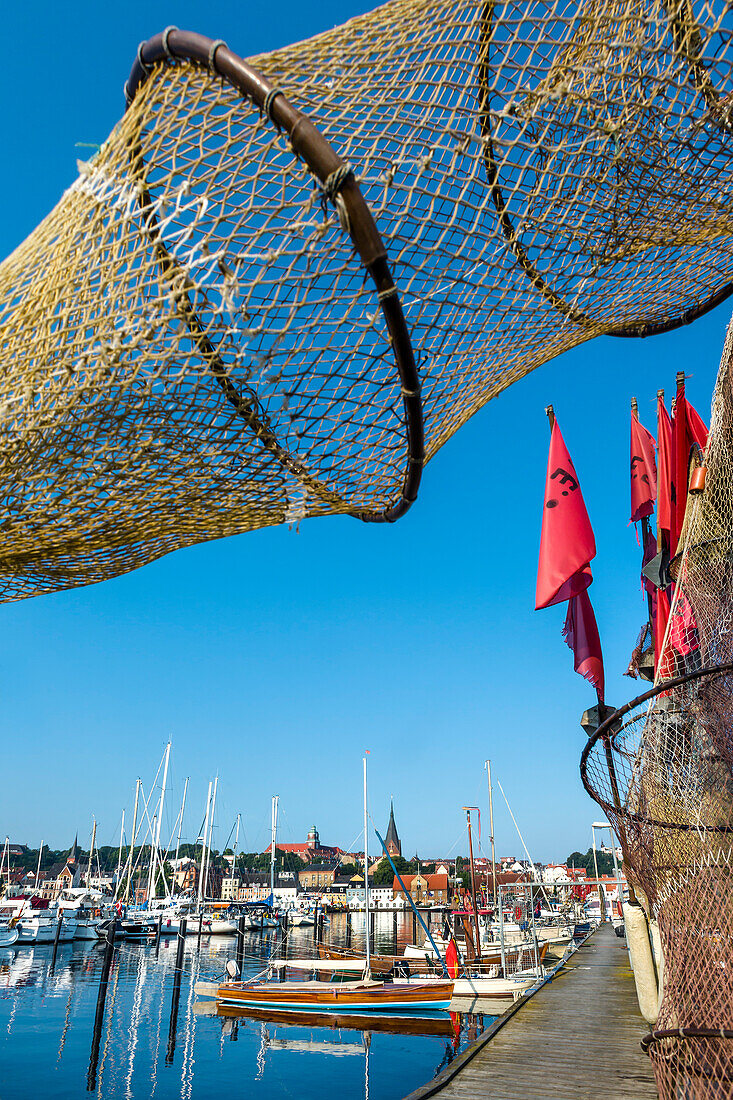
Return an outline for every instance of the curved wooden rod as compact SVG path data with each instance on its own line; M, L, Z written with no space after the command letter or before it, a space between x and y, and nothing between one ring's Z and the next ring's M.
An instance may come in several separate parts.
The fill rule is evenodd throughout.
M728 672L733 672L733 662L717 666L711 666L688 673L660 682L610 714L590 737L581 754L580 767L581 780L586 791L593 800L611 812L627 819L662 828L681 830L696 828L701 826L684 823L667 822L649 818L629 810L625 810L604 800L600 801L598 795L591 786L587 776L587 763L590 753L599 740L604 740L605 744L612 742L615 725L627 714L641 704L658 695L699 678L718 676ZM708 832L733 832L733 824L720 826L703 826Z
M503 235L514 255L518 265L525 273L530 283L557 311L583 327L598 328L598 322L584 312L571 304L555 291L530 258L511 219L500 183L499 167L495 157L491 128L489 58L493 24L493 16L496 0L485 0L480 17L478 77L479 97L479 123L484 142L483 158L492 201L496 209ZM600 335L624 338L641 338L666 333L693 322L717 306L733 294L733 280L721 286L702 302L683 311L676 316L657 321L641 319L609 326ZM708 77L707 82L695 80L695 84L709 104L712 85ZM717 113L711 109L711 115L720 125L721 109L718 105ZM678 31L670 16L671 28L677 45ZM696 71L702 67L698 59Z
M215 76L223 78L243 96L256 104L277 128L286 132L295 156L303 160L334 206L342 201L347 217L349 234L366 271L372 278L386 325L401 386L407 437L407 458L400 499L382 512L355 510L348 513L367 522L391 522L403 516L417 496L425 458L423 415L419 376L398 292L393 280L385 248L369 208L351 171L306 115L293 106L283 93L221 42L196 33L170 28L141 44L125 88L128 107L155 64L188 61L205 67ZM278 443L270 426L258 416L259 405L251 394L243 401L226 374L226 369L207 337L186 294L183 309L196 344L231 403L243 417L263 447L308 488L326 498L338 496L307 471L303 463ZM160 257L164 249L154 219L145 218ZM175 262L168 252L164 267Z

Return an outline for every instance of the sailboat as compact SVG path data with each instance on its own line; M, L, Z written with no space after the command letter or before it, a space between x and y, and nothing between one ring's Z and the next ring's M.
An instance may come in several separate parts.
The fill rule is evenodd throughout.
M453 982L449 980L425 982L391 982L374 980L371 975L369 935L367 935L363 974L358 980L337 983L324 981L288 982L260 981L256 978L247 982L238 981L238 967L234 961L227 963L228 980L217 986L210 983L197 983L196 992L200 995L216 996L219 1005L301 1012L360 1012L401 1013L448 1010L453 993ZM367 771L366 754L363 761L364 797L364 826L365 912L369 911Z

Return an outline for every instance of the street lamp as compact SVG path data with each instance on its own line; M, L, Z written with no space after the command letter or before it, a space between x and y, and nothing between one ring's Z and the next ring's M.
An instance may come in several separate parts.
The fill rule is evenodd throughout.
M596 879L599 880L596 856L596 829L609 831L614 867L614 872L617 882L617 901L622 903L622 891L619 868L617 863L615 838L612 826L607 822L593 822L592 827L593 849ZM601 913L601 922L605 919L603 911ZM599 881L599 901L600 903L600 883Z

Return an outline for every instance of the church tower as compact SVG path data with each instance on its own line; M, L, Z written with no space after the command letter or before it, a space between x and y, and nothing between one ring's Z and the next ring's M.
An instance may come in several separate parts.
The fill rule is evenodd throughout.
M391 800L390 816L385 839L386 846L389 853L392 858L402 855L401 850L401 843L397 831L394 818L394 813L393 800Z

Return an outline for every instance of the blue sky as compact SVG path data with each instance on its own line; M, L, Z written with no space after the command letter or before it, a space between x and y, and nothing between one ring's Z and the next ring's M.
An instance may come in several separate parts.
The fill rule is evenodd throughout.
M672 392L678 368L689 373L688 395L706 420L729 309L725 304L692 327L651 341L599 339L541 368L489 404L446 446L426 471L419 501L396 526L365 525L343 517L302 523L299 533L279 527L182 551L114 582L0 607L0 693L3 738L0 831L21 842L69 846L76 831L86 845L95 814L99 843L116 843L123 805L130 821L136 776L148 789L168 737L173 740L170 801L163 833L173 828L185 775L191 778L184 834L194 839L203 817L208 780L220 776L215 842L223 845L237 811L243 814L244 848L266 847L271 793L281 794L281 839L302 841L314 821L325 843L360 847L361 755L370 748L370 802L376 822L386 828L391 793L406 856L465 852L463 804L486 806L485 757L504 786L533 856L546 862L590 845L590 823L601 813L581 789L577 763L585 739L578 718L595 701L591 686L572 672L572 659L560 636L565 607L532 611L549 433L543 407L552 401L578 473L598 542L592 593L606 658L607 699L618 706L644 687L622 676L645 611L638 581L639 549L629 519L629 398L638 396L641 419L653 430L656 388ZM111 12L96 3L16 5L5 14L6 55L0 75L7 170L1 174L0 256L12 250L56 202L89 152L75 143L101 143L123 111L122 89L139 41L172 23L220 38L244 56L313 34L369 7L331 3L282 6L133 2ZM521 854L517 836L497 791L496 832L500 852Z

